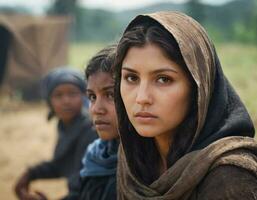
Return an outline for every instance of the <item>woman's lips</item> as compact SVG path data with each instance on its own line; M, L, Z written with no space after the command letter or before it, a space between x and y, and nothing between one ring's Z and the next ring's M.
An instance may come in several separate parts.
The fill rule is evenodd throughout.
M158 118L157 116L152 114L153 113L145 112L138 112L134 115L137 122L138 121L140 123L151 123Z

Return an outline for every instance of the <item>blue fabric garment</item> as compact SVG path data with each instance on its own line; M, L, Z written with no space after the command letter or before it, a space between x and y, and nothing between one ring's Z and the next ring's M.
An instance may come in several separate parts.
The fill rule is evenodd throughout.
M78 71L74 69L72 69L68 67L60 67L48 73L45 77L42 83L43 91L43 95L45 99L49 99L52 92L54 88L61 84L68 83L74 84L75 85L83 92L84 92L86 87L83 75Z
M103 176L112 175L116 173L117 161L118 141L115 139L110 141L106 141L99 139L98 139L89 145L85 155L82 160L83 166L82 170L80 172L80 176L82 177L99 176Z

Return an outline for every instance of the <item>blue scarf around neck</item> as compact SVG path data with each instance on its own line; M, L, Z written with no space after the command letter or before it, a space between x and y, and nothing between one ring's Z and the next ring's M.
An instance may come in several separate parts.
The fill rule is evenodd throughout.
M83 167L80 172L80 176L82 177L99 176L104 176L113 175L116 173L117 165L117 159L118 143L117 139L106 141L100 139L96 139L94 142L89 145L85 154L82 160Z

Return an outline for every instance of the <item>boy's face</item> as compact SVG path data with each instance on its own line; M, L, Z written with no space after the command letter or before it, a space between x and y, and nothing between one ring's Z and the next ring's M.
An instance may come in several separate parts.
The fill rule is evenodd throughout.
M78 87L74 85L69 83L64 83L66 84L61 84L56 87L52 92L50 101L54 111L56 115L59 119L63 121L64 124L68 124L72 121L74 117L80 114L83 102L83 98L82 100L83 95L79 88Z
M89 76L87 84L87 94L89 101L90 99L89 111L98 134L101 139L106 140L110 140L118 137L117 120L113 96L114 94L114 81L110 73L100 71L90 76Z

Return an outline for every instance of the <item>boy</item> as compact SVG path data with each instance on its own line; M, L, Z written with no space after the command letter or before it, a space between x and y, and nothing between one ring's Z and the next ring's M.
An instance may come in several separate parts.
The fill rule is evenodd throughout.
M50 109L48 120L55 116L58 118L58 140L55 149L53 159L49 161L41 163L28 169L21 177L18 181L15 187L15 191L19 199L42 199L46 198L45 195L40 192L33 193L29 191L29 185L31 181L39 179L45 179L63 177L67 177L69 186L73 182L75 173L76 175L81 167L81 159L85 150L89 143L90 143L97 137L94 130L92 129L92 125L88 118L87 113L82 108L85 88L85 84L83 76L75 70L65 67L51 71L43 81L44 92L46 100Z

